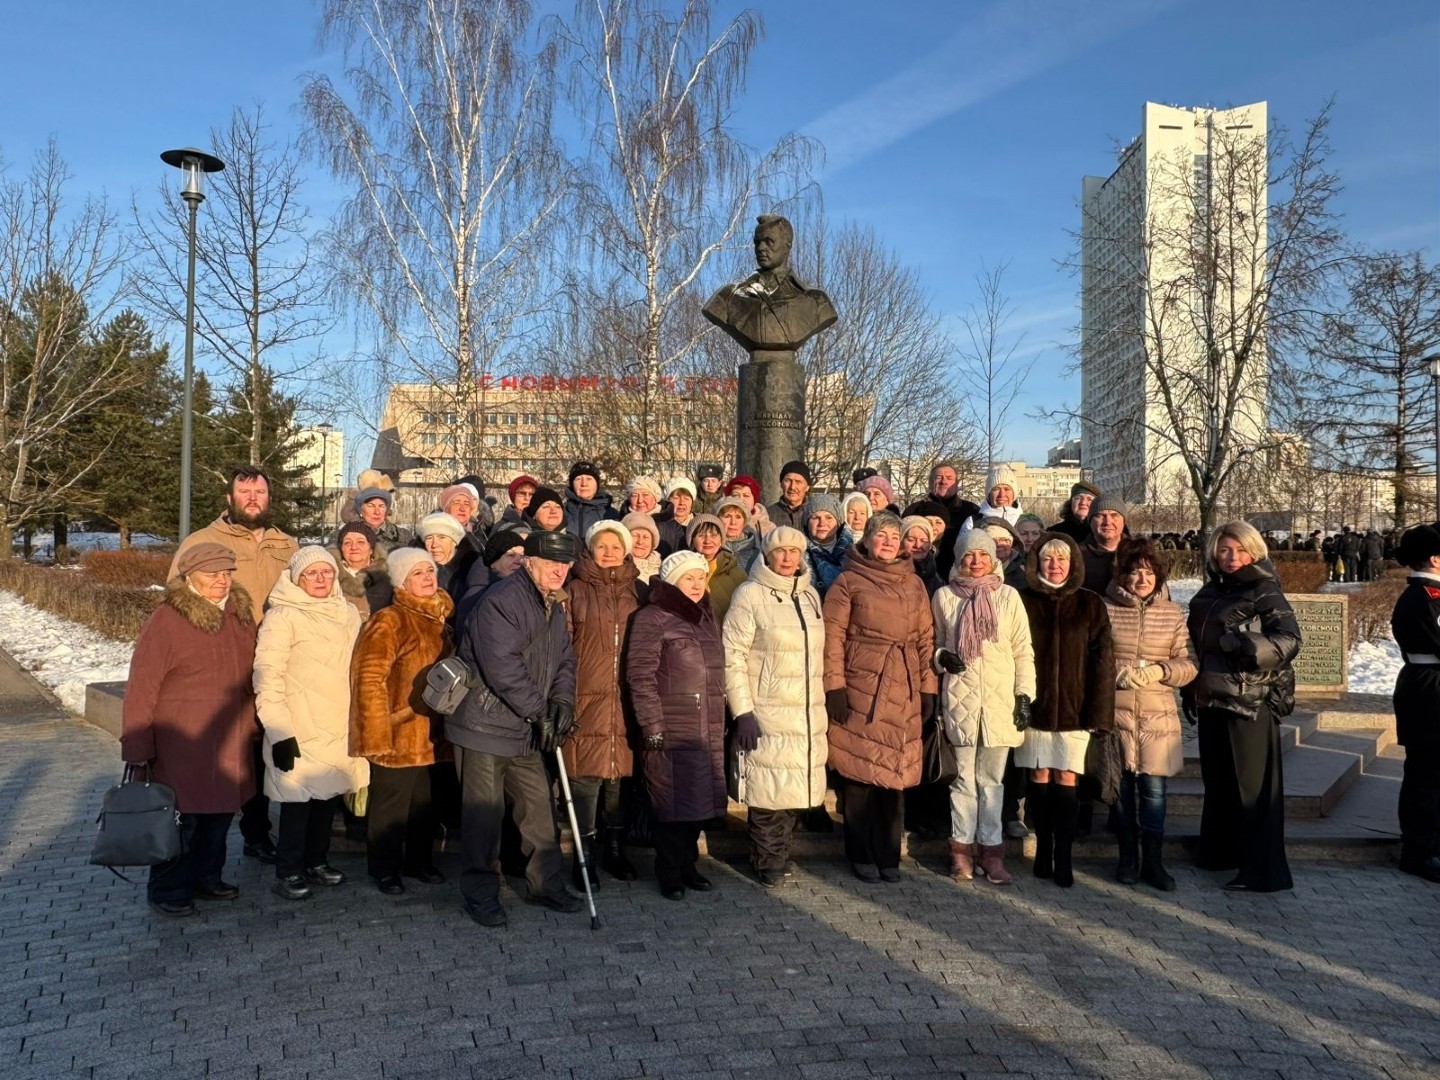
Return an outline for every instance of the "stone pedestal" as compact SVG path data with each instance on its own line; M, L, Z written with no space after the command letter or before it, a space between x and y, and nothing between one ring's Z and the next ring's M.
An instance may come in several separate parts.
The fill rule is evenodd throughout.
M792 351L754 351L750 361L739 368L737 421L736 473L753 476L761 483L766 505L780 498L780 469L786 462L804 458L805 373Z

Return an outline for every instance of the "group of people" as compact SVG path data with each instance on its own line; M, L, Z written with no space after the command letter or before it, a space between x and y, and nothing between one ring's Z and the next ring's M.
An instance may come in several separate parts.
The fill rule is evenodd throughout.
M186 842L180 859L152 869L147 895L155 910L178 917L239 892L222 878L230 820L239 812L245 854L276 865L275 893L296 901L346 880L327 860L336 810L364 818L368 875L387 896L446 880L433 861L437 797L448 788L457 800L464 908L480 925L502 926L502 847L517 832L531 901L561 912L578 911L582 852L592 884L638 876L625 847L643 821L665 898L712 888L698 867L698 836L736 800L747 806L751 865L762 887L783 882L793 831L835 789L849 863L862 882L898 881L905 816L947 801L951 876L1008 885L1004 837L1035 830L1034 875L1068 887L1092 761L1118 761L1112 824L1119 837L1118 880L1174 889L1162 861L1166 780L1182 767L1180 712L1198 725L1206 793L1200 865L1236 871L1228 889L1288 889L1277 720L1291 708L1299 630L1253 527L1233 521L1210 536L1206 581L1185 614L1167 595L1165 554L1154 540L1128 537L1126 503L1079 482L1060 521L1048 525L1019 506L1012 474L993 469L980 504L962 498L955 466L936 465L925 496L900 510L888 480L864 469L843 498L817 491L802 460L781 469L779 501L764 505L758 480L705 468L698 479L633 477L617 506L592 463L576 462L562 491L524 475L508 484L509 506L496 518L477 476L449 484L411 532L393 521L393 484L379 473L362 474L351 519L327 545L301 545L270 523L268 478L256 467L234 470L224 515L180 543L163 601L137 641L124 707L123 758L175 787ZM568 875L559 849L554 754L563 754L580 830ZM425 703L426 680L439 660L456 656L469 689L447 716ZM271 842L269 801L280 803L278 838Z

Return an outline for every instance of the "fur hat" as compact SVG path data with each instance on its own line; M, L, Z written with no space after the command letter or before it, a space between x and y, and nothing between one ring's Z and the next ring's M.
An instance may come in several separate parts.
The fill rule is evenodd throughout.
M857 486L857 491L866 492L873 490L879 490L885 497L886 504L893 504L895 500L893 488L889 481L877 474L861 481Z
M699 465L696 472L697 480L712 479L721 479L723 470L720 465L708 463Z
M652 552L660 545L660 537L656 523L651 515L638 512L632 512L624 515L621 522L631 534L632 540L635 532L642 529L648 531L652 538Z
M809 484L813 484L813 479L811 471L807 464L801 460L793 460L786 463L781 467L779 477L782 482L786 475L795 474L800 476Z
M629 529L621 521L613 520L600 520L589 526L585 533L585 543L587 550L593 550L593 545L596 539L604 532L613 532L620 540L623 546L625 556L631 556L633 545L633 539Z
M677 584L680 578L690 571L699 569L708 573L709 567L705 558L696 551L682 550L673 553L663 560L660 567L660 579L673 586Z
M459 544L466 534L463 526L451 515L443 511L437 511L426 515L417 525L416 536L422 541L427 537L433 535L449 536L455 544Z
M878 470L873 467L866 466L857 468L852 472L852 483L858 488L862 481L870 477L878 475Z
M934 538L933 528L928 518L918 515L911 515L901 519L901 530L902 540L912 528L922 529L926 536L928 541L933 544Z
M391 550L386 557L387 573L394 588L402 588L406 580L416 567L424 563L429 563L432 567L436 565L432 556L422 548L403 546Z
M665 497L661 485L654 478L647 475L641 475L631 479L624 489L624 498L628 501L636 491L643 490L651 493L657 502Z
M222 544L214 542L202 542L189 547L180 555L176 565L176 576L186 576L193 572L215 573L236 570L237 566L235 554L231 549Z
M1440 531L1431 525L1420 525L1408 529L1402 536L1396 550L1397 559L1404 565L1412 569L1417 569L1426 565L1431 557L1440 556Z
M444 488L440 493L437 504L439 509L443 511L457 498L464 496L470 499L473 506L478 507L480 500L478 491L471 485L467 483L457 483Z
M1128 518L1130 514L1130 508L1123 499L1115 495L1103 495L1095 498L1090 507L1089 517L1092 521L1098 514L1106 512L1117 513L1123 518Z
M357 489L363 489L373 487L380 488L393 493L396 486L394 480L382 471L375 469L365 469L358 474L356 481Z
M686 546L693 546L694 537L701 527L708 525L718 530L723 541L724 533L723 524L718 517L712 514L701 514L693 517L691 521L686 528Z
M789 526L778 526L767 535L762 543L763 553L767 555L780 548L786 547L799 549L803 553L809 546L808 538L799 530Z
M738 474L726 483L723 489L724 494L731 495L740 487L746 488L750 491L755 502L759 504L762 498L762 491L761 486L757 480L749 475Z
M692 500L697 497L697 490L693 481L686 477L673 477L664 484L663 497L668 500L677 490L684 490L688 492Z
M576 462L571 466L567 478L567 484L572 488L576 478L580 476L588 476L594 479L598 486L600 482L600 475L594 463L582 460Z
M537 489L541 486L539 481L527 474L523 474L512 479L507 488L507 492L510 502L514 503L518 491L522 486L529 485L533 489Z
M827 493L810 494L807 500L808 506L808 516L813 518L817 513L829 513L839 523L842 519L842 513L839 501L836 497Z
M365 503L374 499L382 499L388 511L393 506L393 495L383 488L376 486L359 489L352 503L355 511L359 515Z
M338 574L338 567L332 555L323 547L316 545L307 545L298 549L291 557L287 566L290 582L297 585L301 575L309 566L321 562L328 563Z
M554 503L564 512L564 503L560 494L553 489L545 486L537 487L525 512L530 518L534 519L540 507L548 503Z
M530 535L531 529L524 524L510 523L495 531L487 540L482 556L484 562L487 567L492 566L502 557L514 548L524 546L525 539Z
M525 556L554 562L571 563L576 559L576 544L574 538L564 531L534 530L525 538L523 546Z

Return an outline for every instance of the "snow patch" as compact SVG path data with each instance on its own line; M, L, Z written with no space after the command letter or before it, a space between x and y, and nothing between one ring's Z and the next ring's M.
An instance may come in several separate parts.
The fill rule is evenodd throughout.
M1348 689L1352 692L1390 696L1403 663L1398 645L1388 636L1382 640L1373 642L1367 641L1358 642L1352 648L1349 659L1348 674Z
M117 642L89 628L28 604L12 593L0 589L0 647L53 692L70 712L80 715L84 713L86 684L93 683L127 680L133 644Z

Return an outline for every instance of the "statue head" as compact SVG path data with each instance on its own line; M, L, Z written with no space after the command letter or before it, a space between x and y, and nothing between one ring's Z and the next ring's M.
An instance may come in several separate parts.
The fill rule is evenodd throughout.
M786 265L793 243L793 227L787 219L781 215L765 214L758 216L753 238L755 257L758 268L762 271L772 271Z

